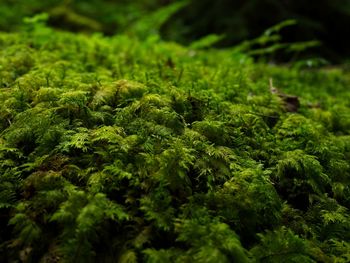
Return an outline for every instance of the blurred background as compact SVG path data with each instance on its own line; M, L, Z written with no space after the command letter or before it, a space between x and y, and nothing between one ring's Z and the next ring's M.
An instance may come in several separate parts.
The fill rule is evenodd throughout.
M318 44L308 48L301 46L299 57L315 57L326 60L332 63L341 63L348 60L350 56L350 0L228 0L188 0L184 1L166 0L85 0L0 0L0 31L14 31L21 30L23 18L46 12L49 16L48 24L56 29L87 33L100 32L106 35L123 34L137 35L141 38L153 33L160 35L162 39L188 45L208 35L214 36L213 47L224 48L231 47L250 39L255 39L264 34L265 30L283 21L293 19L296 23L279 30L279 39L271 42L278 43L292 43L318 40ZM275 51L274 62L287 62L294 59L291 54Z

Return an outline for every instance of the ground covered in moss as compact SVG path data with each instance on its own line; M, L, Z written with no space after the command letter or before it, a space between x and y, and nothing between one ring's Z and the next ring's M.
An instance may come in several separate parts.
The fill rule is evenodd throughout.
M189 48L162 41L155 34L142 41L122 35L107 38L97 34L90 36L55 31L39 23L29 22L26 29L19 33L0 33L0 262L350 262L350 73L340 68L317 69L298 66L285 67L256 63L237 49L217 50L202 50L201 42ZM293 109L289 108L291 96Z

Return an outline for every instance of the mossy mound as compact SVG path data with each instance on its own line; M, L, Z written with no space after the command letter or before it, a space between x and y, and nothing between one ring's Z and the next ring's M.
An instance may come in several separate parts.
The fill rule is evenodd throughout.
M126 36L106 38L99 35L87 36L55 31L36 23L21 33L0 33L0 262L61 262L348 262L350 255L350 187L350 108L349 73L339 69L318 69L307 70L254 63L250 58L234 50L194 50L151 37L142 42ZM285 98L292 95L299 99L295 112L289 112ZM279 88L278 92L270 92L269 79Z

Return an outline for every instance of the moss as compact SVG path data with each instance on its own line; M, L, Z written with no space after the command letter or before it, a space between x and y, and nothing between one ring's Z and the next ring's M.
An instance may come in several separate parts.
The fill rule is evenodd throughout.
M123 35L104 37L98 34L89 36L55 31L38 22L33 22L32 26L19 33L0 33L0 169L0 261L30 260L35 263L48 258L79 262L97 261L114 262L118 259L155 262L166 260L173 262L231 261L244 262L270 259L274 262L300 260L307 262L341 260L348 256L350 219L349 214L350 171L349 120L350 109L349 74L341 70L307 70L298 68L260 64L235 49L219 50L195 50L163 41L153 36L142 41ZM300 105L297 112L287 112L279 96L270 92L269 78L282 93L299 97ZM297 224L303 216L302 225Z

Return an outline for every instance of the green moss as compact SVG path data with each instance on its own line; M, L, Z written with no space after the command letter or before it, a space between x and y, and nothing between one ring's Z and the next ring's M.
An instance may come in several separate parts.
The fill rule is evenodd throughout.
M107 38L97 34L90 36L55 31L33 20L32 25L20 33L0 33L0 253L0 261L26 261L37 262L51 258L69 262L113 262L117 261L138 262L261 262L345 262L349 254L350 163L349 124L350 106L349 73L342 70L310 70L254 63L251 58L232 49L203 51L165 42L153 36L142 41L123 35ZM297 112L291 113L285 108L282 94L270 93L269 78L281 92L298 96L301 104Z

